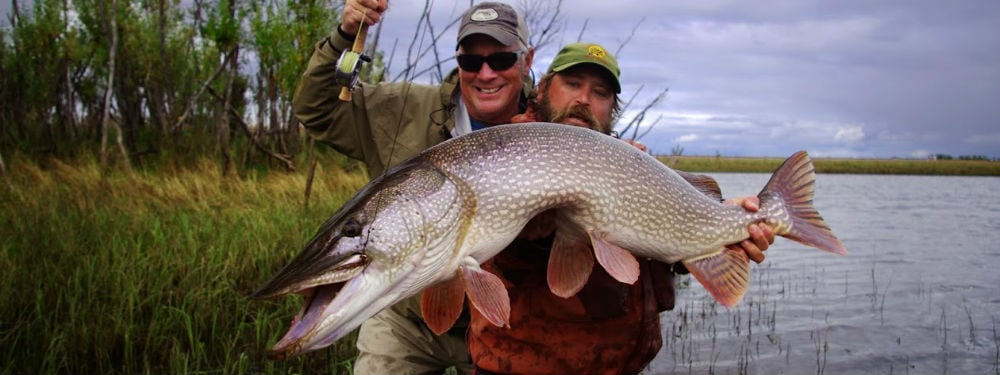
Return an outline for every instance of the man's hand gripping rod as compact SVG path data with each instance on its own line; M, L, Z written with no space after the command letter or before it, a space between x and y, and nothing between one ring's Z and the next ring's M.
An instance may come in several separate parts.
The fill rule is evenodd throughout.
M354 43L351 49L344 51L338 60L335 77L336 83L342 86L339 98L342 101L351 101L352 97L352 92L358 83L360 74L361 62L371 62L371 58L362 54L365 42L365 38L367 33L367 25L363 20L358 30L358 34L355 38Z

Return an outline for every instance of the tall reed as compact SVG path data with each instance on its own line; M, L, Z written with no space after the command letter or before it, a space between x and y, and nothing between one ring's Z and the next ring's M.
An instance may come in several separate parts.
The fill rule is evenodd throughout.
M302 303L293 297L272 301L254 301L247 297L300 249L328 216L366 182L363 173L346 173L340 166L347 163L335 157L321 162L308 210L302 205L306 179L303 173L261 173L242 178L220 177L215 163L206 159L187 169L165 167L155 172L141 172L134 176L102 173L95 161L85 157L70 163L51 159L38 163L11 159L9 166L10 187L0 189L0 275L0 301L0 373L297 373L308 372L349 373L349 360L355 356L352 338L344 339L326 351L282 362L267 361L264 351L282 335Z

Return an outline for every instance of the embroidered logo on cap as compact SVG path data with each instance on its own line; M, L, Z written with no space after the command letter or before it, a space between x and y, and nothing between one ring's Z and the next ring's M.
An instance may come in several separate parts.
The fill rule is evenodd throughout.
M482 22L485 21L489 21L497 19L499 15L497 11L493 9L488 8L486 9L479 9L474 12L469 18L473 21L478 21Z
M602 47L598 45L592 45L587 48L588 55L600 59L604 59L607 55L607 51Z

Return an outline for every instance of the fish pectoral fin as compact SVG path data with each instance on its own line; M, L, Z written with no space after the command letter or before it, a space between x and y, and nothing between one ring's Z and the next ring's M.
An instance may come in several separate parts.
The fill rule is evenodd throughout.
M440 335L449 330L457 320L464 306L465 294L464 286L461 277L454 277L446 281L441 282L425 289L421 297L421 312L427 325L436 335Z
M476 267L462 266L460 270L465 286L466 293L470 302L485 318L498 327L510 327L509 321L510 315L510 303L509 296L502 280L497 276L489 272Z
M587 243L574 240L557 231L552 245L547 268L547 282L552 293L563 298L569 298L581 290L590 277L594 263L594 257Z
M604 234L591 231L588 233L592 243L596 259L611 276L620 282L628 284L633 284L637 281L639 274L639 263L629 251L613 244L604 239Z
M717 301L727 307L732 307L739 303L748 288L750 276L749 259L744 251L725 248L716 253L703 257L681 261L690 272Z

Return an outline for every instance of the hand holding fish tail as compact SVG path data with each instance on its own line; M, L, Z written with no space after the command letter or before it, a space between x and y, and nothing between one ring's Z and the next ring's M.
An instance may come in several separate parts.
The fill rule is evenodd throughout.
M775 234L770 225L763 222L749 225L748 230L751 237L738 243L726 246L731 249L744 251L751 260L759 264L766 258L764 252L775 239ZM757 212L759 209L759 198L754 196L734 198L725 201L726 204L740 205L749 212Z

